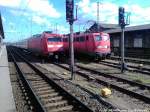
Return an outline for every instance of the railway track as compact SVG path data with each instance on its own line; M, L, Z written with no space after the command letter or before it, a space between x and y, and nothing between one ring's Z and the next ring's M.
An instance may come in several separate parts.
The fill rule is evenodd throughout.
M125 57L125 61L129 62L133 62L138 63L146 64L150 65L150 61L148 59L144 59L132 58ZM107 59L117 60L121 60L121 57L116 56L112 56L109 58Z
M46 111L53 112L93 112L92 110L76 98L69 93L64 89L52 80L45 75L38 69L22 57L16 53L11 49L9 49L9 53L10 52L19 76L21 80L22 81L26 91L31 101L31 105L33 105L34 109L34 111L39 112L48 112ZM15 60L19 58L20 58L19 61L23 63L19 63ZM23 59L26 63L22 62Z
M112 88L128 95L141 100L149 104L150 104L150 86L149 86L139 83L123 78L116 76L115 76L108 74L102 73L98 71L88 68L78 65L76 65L76 70L75 70L77 74L79 74L84 77L90 79L92 79L101 84ZM55 64L65 69L69 70L69 66L66 64Z
M93 79L97 82L103 85L108 86L121 92L124 94L124 93L130 96L134 97L143 101L149 104L150 103L149 100L150 102L149 93L149 86L147 86L142 84L138 84L136 83L135 85L135 82L131 81L130 80L126 81L128 79L122 79L124 78L119 79L117 78L116 80L115 76L111 75L113 76L107 76L107 74L101 73L97 71L93 70L88 72L87 68L83 67L84 68L80 68L78 64L77 72L75 73L77 73L84 77L88 79L92 79L93 81ZM65 68L66 69L68 69L68 65L62 64L58 66ZM85 70L82 69L86 68L85 69ZM119 84L120 86L117 85ZM56 65L58 65L57 63ZM83 89L85 89L84 87Z
M90 108L93 104L94 108L92 107L95 112L101 112L102 110L107 111L111 110L114 111L119 112L119 110L123 110L125 108L120 108L115 105L114 105L108 101L105 100L100 96L96 94L81 86L77 84L72 82L69 80L63 80L70 85L76 86L74 87L77 88L81 90L82 90L82 92L88 93L89 97L93 99L89 99L85 98L86 99L88 100L84 102L87 103L85 104L89 103ZM23 52L19 50L18 52L19 52L25 56L23 57L27 57L26 53L28 54L27 52ZM57 76L57 79L61 79L63 78L58 75L52 72L51 73L56 75L54 77L56 78ZM87 95L85 94L81 94L85 97L84 95ZM95 100L97 102L95 102L91 100ZM78 94L75 95L79 96ZM71 90L69 89L68 89L69 91ZM97 103L97 104L94 103L98 102ZM38 65L37 67L39 67ZM83 101L81 101L83 102L85 101ZM74 95L74 92L73 93Z
M127 65L127 68L124 68L129 71L130 71L134 72L132 71L136 72L148 75L150 75L150 68L144 68L146 67L139 68L141 67L131 65ZM112 67L120 69L121 67L121 65L119 63L115 62L106 61L102 61L98 63L101 64Z

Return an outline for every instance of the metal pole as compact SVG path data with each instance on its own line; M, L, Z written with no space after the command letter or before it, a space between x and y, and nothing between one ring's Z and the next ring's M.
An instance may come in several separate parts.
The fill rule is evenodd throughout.
M99 31L100 30L99 25L99 2L97 2L97 31Z
M57 22L56 24L56 34L57 32Z
M71 63L70 67L71 71L71 80L75 80L74 69L74 51L73 38L73 23L74 22L70 23L70 40L69 38L70 42L70 51Z
M124 71L125 62L124 61L124 28L122 28L121 41L121 73L125 72Z

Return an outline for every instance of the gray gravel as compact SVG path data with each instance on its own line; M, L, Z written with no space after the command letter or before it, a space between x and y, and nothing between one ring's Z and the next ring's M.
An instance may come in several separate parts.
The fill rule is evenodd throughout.
M126 110L131 111L136 110L134 109L143 110L150 109L150 105L138 100L138 99L133 98L127 95L123 94L120 92L116 91L112 89L112 95L109 97L104 99L106 99L106 100L111 102L112 103L116 106ZM48 70L55 73L56 69L57 70L56 74L62 77L64 76L64 78L69 77L70 77L70 73L69 75L68 71L65 70L54 65L50 64L37 64L40 66L46 69L47 70ZM85 81L81 80L84 79L80 77L82 76L79 77L78 75L76 75L76 79L77 81L73 83L80 84L80 85L85 87L88 86L89 88L89 85L96 86L96 90L105 87L97 83L93 83L83 80ZM63 74L64 72L68 73L64 75ZM68 89L71 90L71 87ZM93 91L96 92L98 91Z
M10 74L10 78L12 86L13 94L15 100L16 108L16 112L33 112L29 109L31 108L28 106L26 99L25 101L25 96L22 91L21 88L21 83L19 83L15 68L13 63L9 62L9 68Z

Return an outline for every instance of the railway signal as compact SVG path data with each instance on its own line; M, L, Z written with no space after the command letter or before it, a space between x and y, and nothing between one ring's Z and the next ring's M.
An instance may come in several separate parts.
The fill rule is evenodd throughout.
M130 21L130 19L129 15L130 17L129 13L126 13L126 17L125 14L125 9L123 7L119 7L119 11L117 12L119 12L118 17L119 15L118 22L119 26L120 26L122 31L121 36L121 72L123 73L126 66L125 64L124 57L124 30L126 25L129 25Z
M125 25L125 19L124 21L125 15L124 8L123 7L119 7L119 25L123 28Z
M75 79L74 72L74 53L73 38L73 22L75 21L74 16L74 0L66 0L66 19L68 23L69 21L70 27L70 33L69 40L70 50L70 54L71 64L70 62L71 66L70 64L71 75L71 79L74 80Z
M66 19L70 24L73 23L74 19L74 0L66 0Z

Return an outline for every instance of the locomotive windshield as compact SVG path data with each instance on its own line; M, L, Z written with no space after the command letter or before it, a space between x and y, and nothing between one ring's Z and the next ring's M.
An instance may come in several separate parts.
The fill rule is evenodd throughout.
M95 41L101 41L102 39L103 38L99 35L96 35L95 37Z
M50 37L52 38L48 38L47 41L50 42L61 42L63 40L59 37Z
M109 36L105 35L102 36L104 41L105 41L109 40Z

